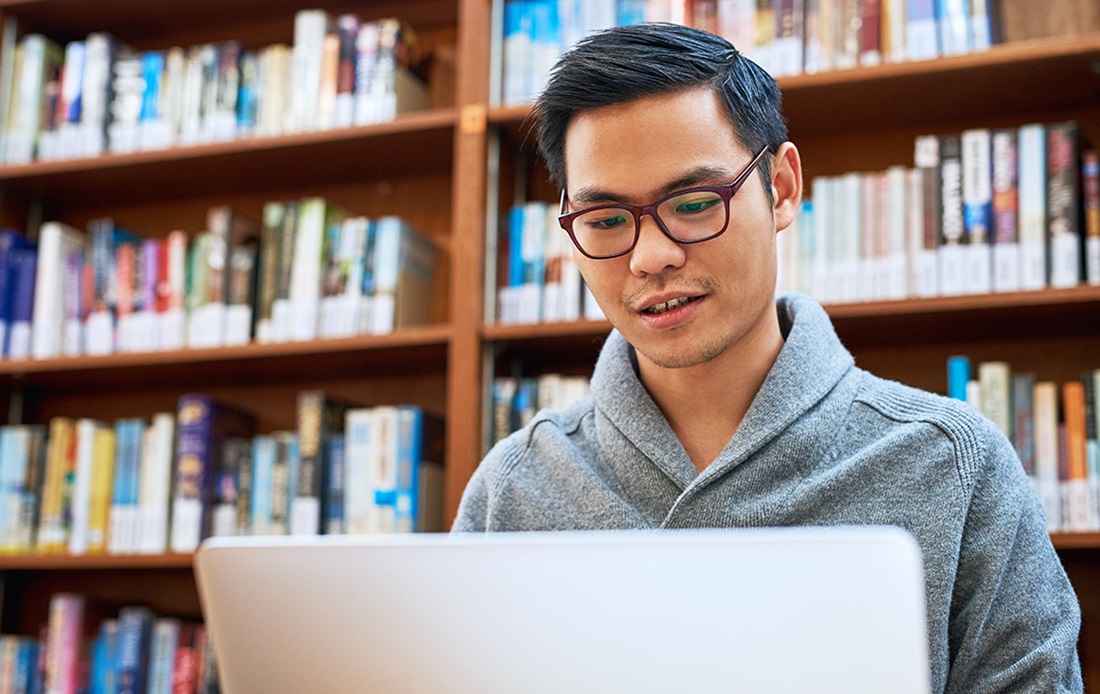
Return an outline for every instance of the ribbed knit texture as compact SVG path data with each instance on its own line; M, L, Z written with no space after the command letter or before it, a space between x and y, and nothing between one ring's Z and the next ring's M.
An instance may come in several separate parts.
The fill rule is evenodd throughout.
M878 378L856 367L819 304L796 293L779 298L777 308L785 344L737 430L716 459L699 474L635 372L631 346L615 331L608 337L593 373L591 396L562 411L539 413L529 425L494 447L468 484L453 528L458 531L736 527L860 524L889 524L907 529L919 541L924 561L933 691L958 693L1082 691L1080 669L1075 648L1081 620L1077 600L1049 540L1042 511L1010 443L994 425L966 404ZM699 407L720 407L722 403L706 402Z

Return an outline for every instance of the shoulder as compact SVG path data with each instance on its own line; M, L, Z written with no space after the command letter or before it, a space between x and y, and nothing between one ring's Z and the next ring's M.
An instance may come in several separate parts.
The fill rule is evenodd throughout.
M1020 466L1012 445L996 425L967 403L885 379L864 372L864 378L854 403L880 421L883 429L901 431L917 428L928 432L927 436L938 441L948 449L964 489L970 489L986 467L1007 462Z

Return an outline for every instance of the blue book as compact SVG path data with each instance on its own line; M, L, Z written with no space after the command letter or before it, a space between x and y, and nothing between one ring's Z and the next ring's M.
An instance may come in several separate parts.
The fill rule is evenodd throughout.
M947 366L947 384L948 388L947 392L948 396L966 402L967 400L967 385L971 378L971 374L970 363L968 357L959 355L948 357Z
M19 249L13 252L14 274L14 282L10 328L5 336L4 355L12 359L24 359L30 356L35 289L37 270L37 248L33 245L27 248Z
M326 450L325 464L327 468L326 481L326 492L324 533L329 534L343 534L345 530L344 520L345 458L345 438L343 433L329 434L326 443Z
M146 690L147 694L173 694L173 674L175 662L175 657L181 631L181 623L178 619L163 617L155 619L151 633L151 643L148 657L148 661Z
M641 24L645 22L645 0L617 0L616 12L618 25L623 26L634 24Z
M139 121L143 123L156 121L160 119L161 77L164 73L165 61L164 54L159 51L148 51L142 54L142 74L145 86L142 97Z
M118 694L145 694L148 669L148 659L154 615L148 608L135 606L121 608L119 613L118 656Z
M398 407L397 420L397 445L394 514L396 529L400 532L442 532L442 468L443 424L441 419L426 414L419 407L403 405Z
M252 446L252 487L250 517L250 535L269 535L272 518L271 505L272 495L273 473L276 451L274 436L263 434L254 436Z
M137 548L141 456L143 447L144 423L141 419L126 418L115 421L116 449L111 509L109 518L108 551L113 554L135 552Z
M91 646L89 682L89 694L115 694L118 690L118 658L119 624L118 619L108 619L101 622L99 630Z
M22 234L12 229L2 229L0 233L0 347L4 348L3 354L7 354L6 350L13 312L16 274L15 255L17 250L29 248L31 245Z
M18 644L15 665L13 671L13 689L14 693L25 692L33 692L37 686L41 686L42 678L38 676L37 670L40 651L40 646L37 640L33 638L20 638Z

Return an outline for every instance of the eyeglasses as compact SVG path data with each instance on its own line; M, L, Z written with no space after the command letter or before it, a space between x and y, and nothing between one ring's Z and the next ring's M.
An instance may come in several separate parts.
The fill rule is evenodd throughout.
M648 205L638 206L616 203L600 204L566 214L567 194L563 189L558 221L581 253L590 259L609 259L630 253L638 241L642 216L649 214L667 237L681 244L694 244L718 237L727 229L729 221L729 202L770 149L766 145L731 183L718 186L697 187L672 193Z

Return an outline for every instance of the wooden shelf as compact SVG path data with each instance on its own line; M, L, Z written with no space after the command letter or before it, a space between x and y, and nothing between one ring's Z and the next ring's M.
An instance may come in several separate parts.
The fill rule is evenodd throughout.
M98 0L93 3L86 0L0 0L0 14L10 12L19 17L21 29L41 32L58 41L81 39L93 31L103 31L107 26L115 37L140 49L163 48L176 43L183 45L189 43L186 32L195 21L181 22L180 16L202 17L207 26L192 43L210 40L211 31L217 31L226 40L242 40L247 47L258 48L261 42L291 42L294 13L306 6L299 0L160 0L152 4L130 0ZM332 14L353 13L364 19L399 16L417 26L456 25L458 13L458 0L381 0L367 4L353 0L337 0L323 4Z
M0 571L29 571L54 570L65 571L79 569L125 570L170 569L188 569L192 567L193 557L192 553L167 553L152 555L98 555L36 554L0 556Z
M71 209L109 199L117 206L140 201L188 199L207 195L256 192L432 173L450 174L453 157L453 138L458 112L451 108L402 115L393 121L365 126L319 131L277 137L243 138L227 142L136 153L0 167L0 184L11 194L24 197L57 197L59 191L65 191L62 204Z
M1052 542L1056 550L1100 550L1100 532L1058 532L1051 534Z
M383 335L367 335L347 338L212 348L0 362L0 383L38 389L71 391L122 390L150 385L191 387L203 383L242 383L270 380L273 374L281 374L289 380L334 378L391 374L397 371L412 374L444 371L452 330L447 324L405 328Z

